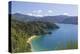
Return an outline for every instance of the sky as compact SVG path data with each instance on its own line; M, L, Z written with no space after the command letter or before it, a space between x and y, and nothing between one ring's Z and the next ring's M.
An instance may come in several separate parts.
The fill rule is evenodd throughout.
M44 16L49 16L62 15L76 16L78 15L78 6L77 5L67 4L62 4L48 3L42 3L30 2L26 2L16 1L12 1L11 9L11 13L14 13L12 14L17 13L21 13L26 15L37 16L41 16L39 17Z

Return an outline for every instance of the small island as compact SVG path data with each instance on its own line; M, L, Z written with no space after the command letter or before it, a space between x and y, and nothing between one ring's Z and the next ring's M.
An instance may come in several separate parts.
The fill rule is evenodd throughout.
M35 21L24 22L13 19L11 19L11 39L12 47L12 51L10 51L14 53L17 52L30 52L31 50L31 48L30 43L33 38L36 38L36 36L48 34L51 34L50 30L54 30L59 28L56 24L49 22ZM49 31L48 32L48 30L49 30Z

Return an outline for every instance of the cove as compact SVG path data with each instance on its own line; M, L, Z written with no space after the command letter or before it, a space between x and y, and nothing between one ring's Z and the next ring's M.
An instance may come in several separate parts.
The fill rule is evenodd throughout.
M78 39L78 33L77 35L78 31L78 26L77 25L69 24L57 24L60 28L54 31L50 31L53 33L50 34L42 35L35 37L37 38L32 39L31 44L31 50L34 51L43 51L56 50L70 49L73 49L78 48L74 46L77 45ZM70 45L70 46L69 47L69 45Z

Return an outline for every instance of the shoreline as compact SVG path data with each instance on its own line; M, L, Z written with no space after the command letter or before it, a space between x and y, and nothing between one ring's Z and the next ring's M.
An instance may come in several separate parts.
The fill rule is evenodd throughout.
M28 37L27 43L29 43L30 44L32 40L33 39L38 36L34 35L32 36L29 38Z

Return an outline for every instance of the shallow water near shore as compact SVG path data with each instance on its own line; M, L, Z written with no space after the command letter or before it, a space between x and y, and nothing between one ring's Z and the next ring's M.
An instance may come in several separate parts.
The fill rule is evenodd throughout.
M77 47L78 37L78 33L77 35L78 31L78 26L77 25L69 24L57 24L60 28L54 31L50 31L53 33L39 36L35 37L37 38L32 39L31 44L31 50L34 51L45 51L56 50L69 49L76 49Z

